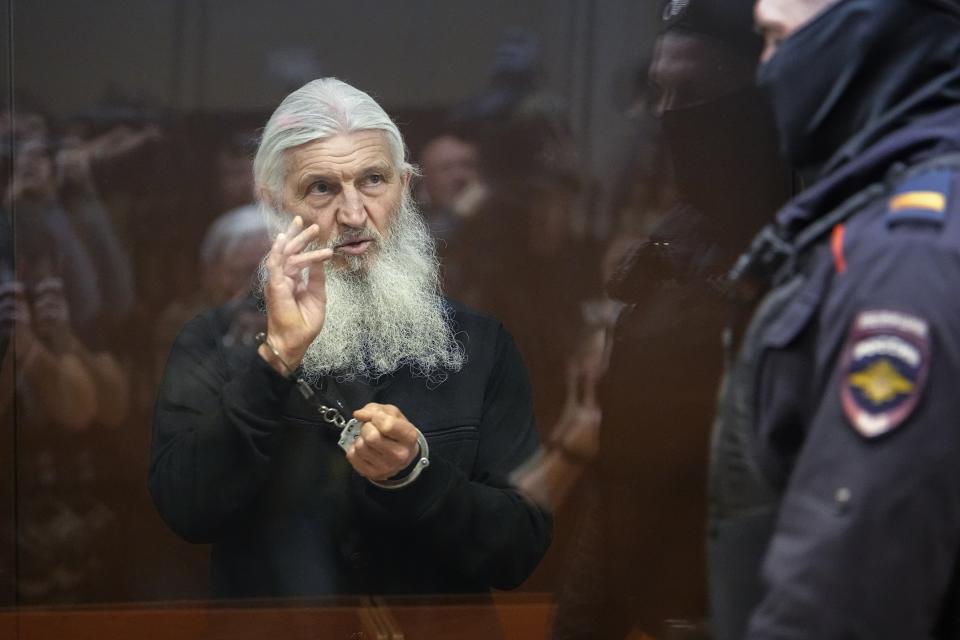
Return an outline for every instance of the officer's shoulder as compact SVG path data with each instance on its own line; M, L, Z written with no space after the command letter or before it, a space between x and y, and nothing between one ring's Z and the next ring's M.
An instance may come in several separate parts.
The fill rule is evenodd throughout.
M960 160L952 159L948 161L932 161L894 173L888 182L888 187L880 203L879 209L866 231L882 243L884 239L893 243L909 242L949 248L960 248Z
M862 210L834 228L821 253L823 260L833 262L829 272L837 276L824 280L831 283L828 296L835 302L829 307L841 314L833 319L846 327L849 309L861 303L887 308L910 310L940 323L945 314L960 316L960 299L952 294L960 275L960 168L933 165L906 171L892 179Z
M895 282L908 281L913 283L910 288L924 291L939 287L940 281L960 279L960 166L928 163L895 173L882 190L845 222L834 227L824 255L831 255L835 271L844 274L837 294L860 296L874 288L888 289Z

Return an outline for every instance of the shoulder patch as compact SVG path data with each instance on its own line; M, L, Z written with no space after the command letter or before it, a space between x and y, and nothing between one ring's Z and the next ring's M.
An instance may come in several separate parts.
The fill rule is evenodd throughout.
M901 425L915 408L924 388L930 364L930 340L928 323L920 317L898 311L878 309L864 311L858 314L850 328L842 357L840 391L843 410L852 427L865 438L873 438L889 432Z
M934 168L909 177L899 184L889 199L886 217L887 227L903 222L943 224L950 197L951 184L954 178L955 172L952 168Z

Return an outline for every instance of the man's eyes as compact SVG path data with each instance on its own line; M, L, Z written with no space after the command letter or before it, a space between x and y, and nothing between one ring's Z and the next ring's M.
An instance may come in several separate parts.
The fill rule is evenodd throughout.
M377 173L366 175L358 183L358 188L369 187L375 187L388 183L385 174ZM330 195L336 192L335 186L323 181L318 181L311 184L308 189L309 194L324 195Z

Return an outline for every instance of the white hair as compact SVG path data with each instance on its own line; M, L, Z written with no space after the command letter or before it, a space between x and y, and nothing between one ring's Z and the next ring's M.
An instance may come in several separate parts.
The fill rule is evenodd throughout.
M283 229L277 226L284 223L274 213L280 209L283 182L286 174L285 151L313 141L361 131L381 131L385 135L395 169L402 173L415 171L413 166L406 161L407 151L398 127L374 99L369 95L336 78L322 78L310 82L288 95L275 110L265 127L253 164L254 177L258 192L265 192L273 202L264 202L264 213L275 235Z

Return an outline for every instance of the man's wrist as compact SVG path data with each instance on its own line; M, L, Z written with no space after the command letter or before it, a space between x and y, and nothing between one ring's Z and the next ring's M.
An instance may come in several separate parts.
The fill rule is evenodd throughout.
M413 483L419 476L423 470L430 465L429 456L429 446L421 431L417 430L418 452L413 461L410 465L395 476L383 482L368 480L374 485L383 489L396 490L407 486Z
M266 333L261 332L255 337L259 345L257 352L273 369L283 376L292 379L296 379L296 372L299 367L302 356L294 358L283 353L270 339Z

